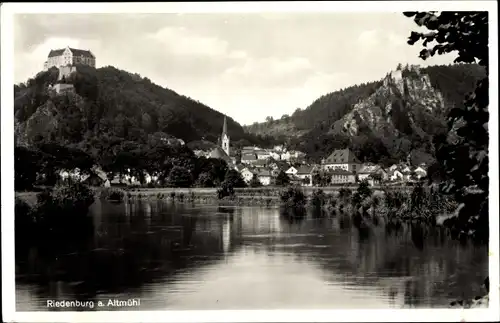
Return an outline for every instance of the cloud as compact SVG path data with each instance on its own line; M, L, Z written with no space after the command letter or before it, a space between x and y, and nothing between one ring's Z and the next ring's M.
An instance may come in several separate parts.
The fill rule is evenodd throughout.
M155 41L161 44L160 50L177 55L213 56L214 57L226 56L229 52L228 48L229 46L227 42L215 37L206 37L195 34L184 27L165 27L152 34L146 36L146 41Z
M361 46L366 49L367 48L376 47L374 46L379 45L379 34L377 30L366 30L368 31L364 31L359 35L358 40Z
M220 78L227 83L231 83L235 82L243 86L270 86L277 87L288 86L299 83L303 83L308 75L313 72L313 66L308 59L301 57L291 57L283 59L271 57L265 58L248 58L240 64L228 68Z

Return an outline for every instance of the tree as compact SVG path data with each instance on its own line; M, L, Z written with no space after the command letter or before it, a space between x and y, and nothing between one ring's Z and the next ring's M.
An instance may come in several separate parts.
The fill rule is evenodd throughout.
M282 170L278 173L278 174L276 178L276 185L279 186L285 186L290 184L290 179L288 175Z
M35 151L30 150L24 147L15 147L14 157L15 159L15 165L14 169L15 173L15 180L14 182L16 191L31 189L36 181L37 173L40 167L39 161L40 155Z
M230 184L231 187L238 188L246 187L246 184L243 178L239 172L235 170L232 169L227 171L225 177L224 182Z
M251 188L252 187L261 187L262 185L262 184L259 179L257 175L255 174L254 174L249 184Z
M202 172L198 177L196 181L196 185L199 187L214 187L214 182L209 172Z
M185 168L180 166L174 166L170 171L167 181L168 185L174 187L190 187L192 183L192 178L191 174L188 169Z
M455 107L449 112L448 119L449 134L447 140L439 142L436 148L437 161L444 167L445 179L441 185L441 192L454 195L456 200L460 203L458 217L449 221L459 232L470 233L474 239L486 242L489 238L488 207L489 192L488 161L488 127L489 115L488 78L489 74L488 57L488 12L479 12L404 12L405 17L414 17L414 21L420 26L425 26L430 32L411 32L408 42L411 46L422 39L424 48L420 51L420 57L425 60L429 57L454 52L458 52L455 63L477 63L486 69L486 77L479 81L474 92L466 97L463 107ZM428 43L438 42L428 49Z

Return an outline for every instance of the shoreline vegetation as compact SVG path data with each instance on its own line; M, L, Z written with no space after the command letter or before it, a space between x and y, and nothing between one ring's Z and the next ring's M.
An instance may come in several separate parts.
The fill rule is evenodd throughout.
M338 214L350 214L360 226L383 219L386 223L409 221L418 221L433 226L442 226L448 228L452 238L464 242L471 238L476 242L482 242L479 232L467 231L457 225L456 213L459 205L452 197L441 194L434 187L425 185L421 182L405 189L394 190L394 188L382 186L371 188L367 182L360 182L358 186L330 187L307 187L290 185L281 187L234 188L231 184L223 184L218 188L146 188L90 187L78 183L59 185L40 191L16 192L16 220L19 212L29 213L35 223L37 216L42 217L41 212L46 212L45 205L50 202L52 206L50 212L57 214L66 212L70 214L87 213L88 209L95 199L105 200L116 203L144 200L163 200L175 203L212 204L222 206L269 207L280 208L286 216L301 216L309 211L322 216L334 216Z

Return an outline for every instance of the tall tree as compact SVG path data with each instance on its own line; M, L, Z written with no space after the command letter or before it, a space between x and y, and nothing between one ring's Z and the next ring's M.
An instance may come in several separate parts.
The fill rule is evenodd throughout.
M489 74L488 57L488 12L404 12L405 16L412 17L418 25L426 27L430 32L411 32L408 43L412 45L422 40L423 48L420 53L420 57L425 60L429 57L454 52L458 53L455 63L476 63L484 67L486 71L486 77L478 82L476 90L465 98L464 107L453 108L449 113L448 118L449 135L446 141L442 141L436 147L436 155L445 172L445 180L442 184L441 191L447 194L454 194L456 199L460 203L458 217L451 220L457 230L464 235L470 232L473 237L481 241L488 241L489 236L488 209L489 190L488 163L488 150L489 138L488 129L489 113L488 78Z

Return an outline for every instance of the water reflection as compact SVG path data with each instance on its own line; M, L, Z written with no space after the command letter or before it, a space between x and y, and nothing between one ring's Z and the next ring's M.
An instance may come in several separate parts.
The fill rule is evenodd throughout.
M341 308L440 307L457 298L474 296L481 293L480 286L488 268L486 247L462 246L448 239L442 231L428 228L423 223L376 223L366 214L359 219L341 213L335 214L298 212L292 213L273 209L206 206L200 207L162 201L140 201L132 203L112 204L97 201L91 208L94 224L94 234L87 239L71 245L63 244L49 245L39 242L37 246L18 250L16 256L17 310L47 310L46 300L98 300L141 298L141 310L154 309L242 309L295 308ZM107 310L138 310L134 308L101 308Z

